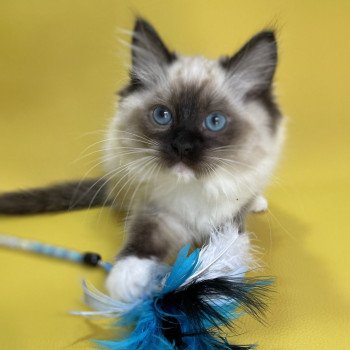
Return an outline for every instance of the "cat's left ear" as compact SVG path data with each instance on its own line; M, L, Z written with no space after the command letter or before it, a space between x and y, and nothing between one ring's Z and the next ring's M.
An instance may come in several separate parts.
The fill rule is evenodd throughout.
M235 54L231 57L225 58L220 61L222 67L226 70L230 84L241 97L258 96L265 92L270 91L277 63L277 44L274 32L272 31L263 31L254 36Z
M171 64L176 59L176 55L168 49L152 25L142 18L137 18L133 31L132 42L132 59L131 78L146 86L150 83L155 82L163 77L167 65Z

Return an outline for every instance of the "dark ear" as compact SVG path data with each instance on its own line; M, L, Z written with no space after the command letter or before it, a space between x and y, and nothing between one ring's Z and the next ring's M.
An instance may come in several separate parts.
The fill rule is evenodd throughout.
M221 65L227 72L233 87L242 94L242 97L257 96L269 91L271 87L277 63L277 45L274 32L270 31L264 31L257 34L248 41L236 54L231 57L225 58L221 60Z
M141 18L137 18L134 28L132 40L132 63L135 68L138 64L140 60L147 59L151 57L156 60L160 64L168 64L173 62L176 58L175 54L169 51L156 31L152 25L145 20Z
M137 18L134 27L132 39L132 56L131 79L131 83L135 83L143 85L147 85L160 79L164 76L164 72L167 65L171 64L176 58L175 54L169 51L154 28L145 20L141 18Z

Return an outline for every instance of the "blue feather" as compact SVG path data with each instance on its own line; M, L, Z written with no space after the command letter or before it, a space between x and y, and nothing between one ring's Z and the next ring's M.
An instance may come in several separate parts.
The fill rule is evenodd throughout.
M190 249L190 244L185 245L179 252L170 274L167 278L161 294L165 294L170 292L176 289L182 285L195 271L198 266L199 253L199 249L194 250L189 256L188 253Z
M234 350L253 349L253 345L231 345L222 334L221 327L230 327L233 321L246 312L258 317L263 311L265 304L263 300L267 288L272 282L265 279L245 279L243 272L238 278L226 277L215 278L206 280L198 280L194 279L189 283L184 283L198 270L199 252L198 248L189 254L190 245L186 245L180 251L170 273L166 278L162 290L151 298L142 302L123 314L121 318L115 325L122 326L135 326L134 330L124 339L111 341L96 341L96 343L108 349L115 350L174 350Z

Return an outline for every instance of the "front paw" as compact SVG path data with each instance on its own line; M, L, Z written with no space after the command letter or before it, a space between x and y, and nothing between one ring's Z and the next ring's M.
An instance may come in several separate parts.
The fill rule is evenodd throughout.
M265 197L261 195L258 195L254 200L250 208L250 211L255 213L259 213L264 212L268 210L268 203Z
M132 302L138 299L146 297L149 294L155 289L158 282L158 275L164 272L164 267L165 266L154 260L145 258L139 258L135 256L129 256L122 258L116 262L109 274L106 281L106 287L111 297L124 302Z

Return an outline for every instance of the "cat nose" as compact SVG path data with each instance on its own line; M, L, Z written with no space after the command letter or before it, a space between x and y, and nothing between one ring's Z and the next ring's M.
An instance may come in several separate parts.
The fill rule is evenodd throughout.
M190 142L176 139L171 143L171 146L176 155L182 158L184 156L186 156L190 154L193 148L192 144Z

